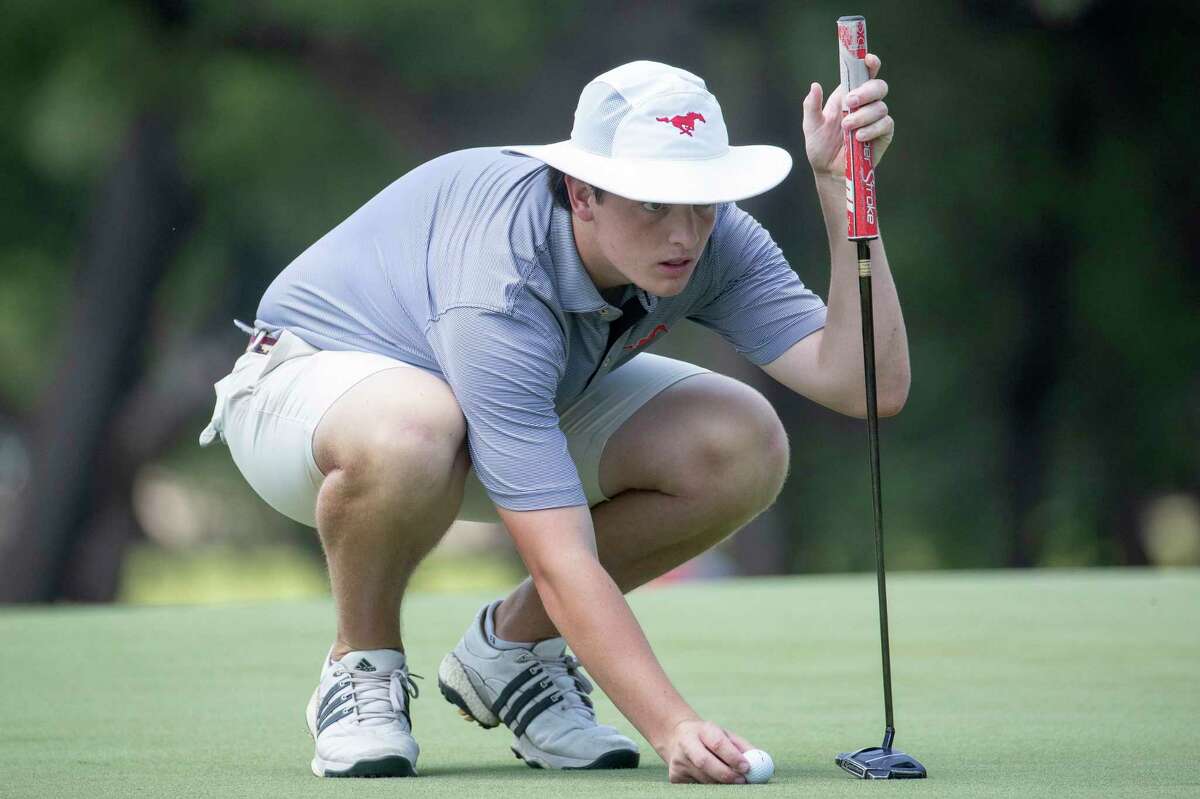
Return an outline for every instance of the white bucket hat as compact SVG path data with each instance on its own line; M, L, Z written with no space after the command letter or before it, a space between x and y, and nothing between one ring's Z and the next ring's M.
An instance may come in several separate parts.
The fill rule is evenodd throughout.
M784 149L770 145L730 146L720 106L701 78L687 71L656 62L636 61L614 68L591 81L581 92L570 140L546 145L523 145L504 148L543 161L566 174L620 196L638 201L677 204L705 204L735 201L763 193L780 183L791 170L792 158Z

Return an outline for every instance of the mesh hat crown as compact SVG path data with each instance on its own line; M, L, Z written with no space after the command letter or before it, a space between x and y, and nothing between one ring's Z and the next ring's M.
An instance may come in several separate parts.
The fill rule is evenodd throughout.
M604 157L693 159L719 157L728 150L728 137L720 106L701 78L684 70L654 62L638 61L616 68L599 76L584 88L577 107L571 140L584 150Z
M791 156L781 148L764 145L730 146L721 107L701 78L683 69L651 61L636 61L614 68L591 81L581 92L570 140L548 145L525 145L505 148L543 161L565 173L618 195L640 201L701 204L732 201L759 194L777 185L791 169Z

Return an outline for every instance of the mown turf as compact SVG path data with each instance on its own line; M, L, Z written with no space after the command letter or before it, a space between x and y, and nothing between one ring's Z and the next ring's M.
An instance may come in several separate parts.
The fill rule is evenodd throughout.
M671 796L752 791L762 796L1133 797L1200 796L1193 741L1200 716L1200 572L1060 572L897 574L890 579L898 745L925 761L930 780L872 785L849 779L831 761L838 751L877 744L883 729L874 579L870 575L700 584L636 594L630 599L669 672L696 708L772 752L779 770L766 786L669 786L664 766L644 743L642 767L634 771L557 773L530 770L509 753L507 733L465 724L436 690L436 666L485 596L424 595L411 597L404 612L411 663L426 678L413 712L422 751L416 780L317 780L307 770L312 748L301 717L332 627L332 607L327 601L215 607L63 608L0 611L0 797L344 797ZM598 702L603 719L632 732L608 702Z

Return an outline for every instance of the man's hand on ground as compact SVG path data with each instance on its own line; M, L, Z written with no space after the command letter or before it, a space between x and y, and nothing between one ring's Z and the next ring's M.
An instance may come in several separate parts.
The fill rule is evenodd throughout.
M711 722L696 719L681 722L675 728L667 745L660 754L668 766L669 782L675 783L742 784L746 782L744 771L750 767L741 752L754 748L747 741Z

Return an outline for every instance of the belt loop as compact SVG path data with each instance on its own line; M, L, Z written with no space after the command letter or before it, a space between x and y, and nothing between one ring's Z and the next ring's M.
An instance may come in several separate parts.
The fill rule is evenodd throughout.
M260 354L266 354L279 338L271 334L271 330L253 327L234 318L234 325L251 337L245 351Z
M267 330L256 330L249 343L246 350L248 352L257 352L259 346L267 334Z

